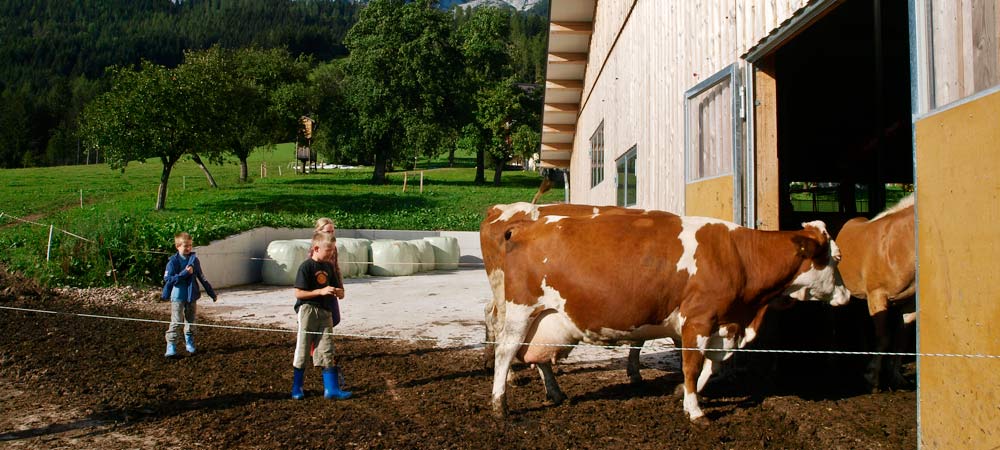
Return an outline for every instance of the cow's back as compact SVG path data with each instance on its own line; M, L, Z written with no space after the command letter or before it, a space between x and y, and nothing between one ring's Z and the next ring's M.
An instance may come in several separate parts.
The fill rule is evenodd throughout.
M504 249L504 271L506 275L506 298L515 302L546 309L562 310L582 330L629 330L644 325L661 323L679 306L692 275L687 268L677 268L684 253L684 245L678 237L681 227L681 217L669 213L651 211L641 215L606 215L598 218L582 217L552 217L529 224L511 227ZM726 226L719 224L716 233L729 235ZM716 261L722 266L727 261Z
M901 298L911 296L915 281L915 264L914 209L912 205L893 213L870 221L863 218L853 218L845 224L835 239L840 248L842 256L839 268L844 283L855 297L867 299L867 293L875 289L884 289L890 292L892 298Z

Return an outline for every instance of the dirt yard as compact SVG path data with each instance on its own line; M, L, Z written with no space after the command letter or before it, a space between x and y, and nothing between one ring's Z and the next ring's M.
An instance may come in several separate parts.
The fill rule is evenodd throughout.
M837 384L834 378L817 372L810 381L787 386L760 376L732 377L710 381L701 406L714 422L704 429L689 424L674 388L681 381L677 369L645 368L641 385L628 384L621 358L600 364L571 364L559 366L559 381L571 400L557 408L543 405L544 393L533 371L522 368L520 386L509 389L510 418L494 419L489 406L492 375L483 370L479 346L440 348L430 343L341 338L337 341L347 389L355 392L352 399L334 402L322 399L321 372L311 367L306 373L306 400L289 400L294 334L208 327L199 335L198 354L171 360L162 357L164 324L0 309L0 445L11 448L508 448L690 448L909 449L917 447L915 391L862 394ZM0 306L157 320L168 319L168 307L149 292L130 291L50 292L4 273L0 275Z

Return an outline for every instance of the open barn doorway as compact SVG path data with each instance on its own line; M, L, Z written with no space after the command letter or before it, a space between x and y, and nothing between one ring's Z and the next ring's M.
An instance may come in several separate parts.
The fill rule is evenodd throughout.
M891 0L847 0L830 5L753 64L758 70L755 83L756 211L760 228L800 229L802 223L819 219L825 221L831 234L835 236L845 221L858 216L872 217L913 190L913 159L908 2ZM847 306L835 308L820 302L803 303L782 311L769 311L759 344L763 348L798 350L870 351L873 332L865 301L853 301ZM823 383L835 383L851 394L867 388L863 376L868 357L831 355L784 354L761 358L771 367L776 367L774 383L801 393Z
M774 53L773 63L776 82L778 176L779 182L779 220L781 229L796 229L804 221L823 219L834 236L846 220L858 216L872 217L913 189L913 156L911 111L910 56L907 2L883 0L848 0L837 6Z

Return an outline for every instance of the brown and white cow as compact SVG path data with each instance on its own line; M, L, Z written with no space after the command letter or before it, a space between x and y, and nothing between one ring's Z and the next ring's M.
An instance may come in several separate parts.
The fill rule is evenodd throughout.
M494 344L497 334L497 327L502 324L504 313L504 280L502 247L505 243L504 232L516 223L533 222L551 215L566 216L592 216L600 214L644 214L644 210L625 208L613 206L596 206L573 204L560 204L536 205L534 200L530 203L519 203L495 205L488 209L485 218L480 225L480 240L484 266L490 283L493 296L485 306L486 343L484 351L484 367L492 370L495 358ZM627 375L633 383L641 381L639 369L639 349L633 348L628 355ZM643 341L628 343L634 347L642 347ZM544 183L539 190L539 194L548 189ZM540 196L536 194L535 201Z
M870 220L861 216L846 222L836 237L843 256L839 268L844 283L854 297L867 300L869 312L874 324L877 352L884 352L892 349L898 352L904 349L904 323L911 324L915 317L911 312L915 302L916 282L916 265L914 209L914 195L912 194ZM882 357L876 354L872 359L865 377L875 391L884 383L893 388L909 385L899 372L900 358L896 356L889 359L886 369L889 380L882 377Z
M548 400L557 403L565 399L552 373L551 363L568 352L566 347L552 346L584 342L603 345L670 337L683 343L684 408L693 422L707 422L696 395L731 352L710 350L741 348L754 338L769 301L785 294L799 300L824 300L836 305L848 302L849 293L840 281L835 268L840 253L821 221L805 223L803 230L791 232L750 230L725 221L699 217L683 217L660 211L646 211L639 214L595 214L584 216L551 215L512 224L502 232L504 308L495 356L492 409L499 415L507 414L505 391L507 373L514 358L537 365L545 380Z

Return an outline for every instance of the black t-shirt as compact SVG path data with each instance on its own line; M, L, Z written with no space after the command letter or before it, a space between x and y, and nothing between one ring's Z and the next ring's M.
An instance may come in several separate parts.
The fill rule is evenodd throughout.
M310 291L330 286L340 288L341 286L335 270L329 262L308 259L299 266L294 287L303 290ZM304 300L297 300L294 307L296 313L302 304L311 304L331 311L334 316L334 324L339 323L339 303L336 295L330 295Z

